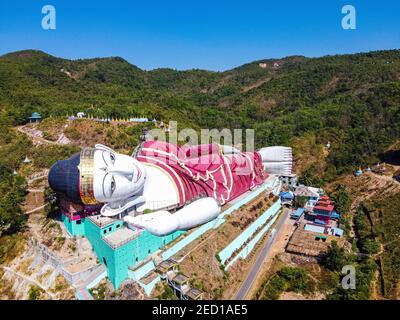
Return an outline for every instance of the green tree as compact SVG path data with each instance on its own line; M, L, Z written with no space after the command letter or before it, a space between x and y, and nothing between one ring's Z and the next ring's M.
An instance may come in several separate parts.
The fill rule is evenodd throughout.
M317 187L317 188L321 187L324 183L324 181L316 175L313 169L314 168L309 168L303 172L300 176L299 179L299 183L308 186Z
M31 300L39 300L44 292L41 288L35 285L34 285L32 286L31 286L28 292L28 299Z
M371 290L371 284L375 274L377 267L375 262L371 259L365 259L360 263L356 265L356 289L345 289L340 285L330 294L327 296L327 300L367 300L370 298Z
M302 196L296 196L295 199L295 206L298 208L303 208L306 204L308 200L308 197Z
M324 266L328 269L334 271L341 271L343 267L344 266L350 263L350 258L345 252L344 248L338 246L337 242L336 241L332 241L330 246L321 261L323 266Z
M350 194L347 191L345 186L341 184L338 184L330 195L331 198L335 205L335 208L337 212L343 215L347 214L350 210L350 207L352 202Z
M45 207L46 216L49 218L54 217L59 214L58 213L59 209L57 195L51 188L47 186L45 189L44 194L44 198L46 206Z

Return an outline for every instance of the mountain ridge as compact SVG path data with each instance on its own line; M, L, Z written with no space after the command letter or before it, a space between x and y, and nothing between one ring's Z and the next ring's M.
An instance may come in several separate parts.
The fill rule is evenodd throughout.
M166 68L145 71L119 57L68 60L51 56L41 51L27 50L7 54L0 57L0 114L9 125L25 124L31 112L38 111L44 116L64 116L81 111L100 117L111 117L120 118L138 115L161 119L165 122L176 120L181 128L230 128L255 129L256 148L267 145L293 145L295 139L313 136L312 143L323 144L330 140L333 146L328 158L327 176L333 175L377 160L377 156L400 137L400 49L345 55L339 55L316 58L293 56L280 59L264 59L251 62L223 72L217 72L197 69L182 71Z

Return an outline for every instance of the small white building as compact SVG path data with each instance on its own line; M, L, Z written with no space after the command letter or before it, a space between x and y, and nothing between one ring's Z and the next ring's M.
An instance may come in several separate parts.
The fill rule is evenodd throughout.
M297 186L294 192L294 196L297 197L304 197L308 198L308 200L305 207L308 209L313 208L318 201L320 196L323 195L323 190L319 188L309 187L310 186L299 185L301 186Z

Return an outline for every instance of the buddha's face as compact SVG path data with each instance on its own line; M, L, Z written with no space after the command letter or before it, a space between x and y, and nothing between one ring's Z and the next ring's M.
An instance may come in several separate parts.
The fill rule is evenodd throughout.
M93 188L94 197L98 202L107 203L123 200L138 194L142 190L146 176L145 168L135 159L129 156L117 153L111 149L102 145L96 145L96 149L94 153L94 165Z

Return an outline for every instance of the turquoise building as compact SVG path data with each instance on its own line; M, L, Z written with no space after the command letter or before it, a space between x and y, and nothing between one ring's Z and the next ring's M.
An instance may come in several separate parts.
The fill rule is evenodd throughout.
M128 278L128 269L133 269L135 266L148 259L151 254L163 248L169 243L178 238L184 231L178 231L169 235L161 237L155 236L145 230L141 230L134 228L127 228L122 220L97 215L87 216L81 219L72 221L68 216L62 214L62 220L68 232L72 236L85 236L91 244L93 250L98 258L100 263L106 266L108 277L115 288L118 288L123 281Z
M85 228L84 223L85 219L73 220L72 220L67 216L65 214L61 214L61 219L67 231L72 237L75 236L84 236L85 234Z

